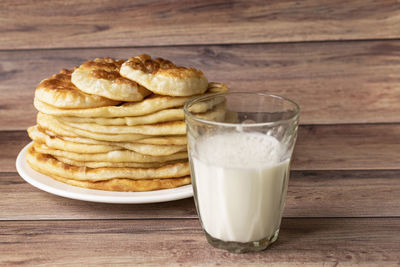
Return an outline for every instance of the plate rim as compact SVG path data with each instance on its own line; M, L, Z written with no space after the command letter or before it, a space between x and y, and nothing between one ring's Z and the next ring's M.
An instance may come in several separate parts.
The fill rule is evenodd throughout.
M20 150L16 159L16 169L21 178L33 186L41 190L51 194L67 198L91 202L119 204L137 204L158 203L183 199L188 198L193 196L193 192L191 184L171 189L167 189L144 192L121 192L101 190L83 188L74 186L57 181L46 175L33 170L26 161L25 153L28 148L33 142L33 140ZM36 178L27 173L32 172L36 175L41 175L47 177L53 184L54 182L61 187L65 187L72 191L67 191L42 182ZM91 195L90 192L96 192L96 195ZM107 194L102 196L101 193Z

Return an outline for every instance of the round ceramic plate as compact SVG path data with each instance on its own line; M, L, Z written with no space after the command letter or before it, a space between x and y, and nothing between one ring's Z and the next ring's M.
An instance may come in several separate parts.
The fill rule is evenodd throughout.
M99 190L87 189L69 185L55 180L48 176L40 173L32 169L26 162L25 154L27 149L30 144L27 144L20 152L16 161L16 167L19 174L25 181L38 188L49 193L68 198L93 202L112 203L134 204L145 203L163 202L187 198L193 196L192 186L188 185L172 189L168 189L145 192L118 192Z

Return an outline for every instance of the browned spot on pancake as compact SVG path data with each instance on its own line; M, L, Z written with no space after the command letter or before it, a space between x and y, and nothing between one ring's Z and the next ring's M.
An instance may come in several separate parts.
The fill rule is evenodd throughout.
M73 71L73 70L62 69L59 73L52 75L51 77L44 80L39 84L37 88L45 88L53 90L78 90L75 86L71 81L71 75Z
M110 70L115 70L120 68L124 61L122 60L116 60L109 57L106 57L102 59L101 58L97 58L93 60L90 60L84 63L82 66L92 68L96 68Z
M82 66L85 68L91 68L90 75L95 78L109 80L119 84L128 84L139 87L145 89L141 86L135 82L126 78L122 77L119 72L121 65L125 62L122 60L115 60L111 58L107 57L103 59L97 58L93 60L85 62Z
M111 80L115 80L121 77L118 71L109 71L102 69L95 69L91 71L91 75L96 78L103 79Z
M111 80L114 80L121 77L119 73L119 70L121 66L124 61L122 60L115 60L111 58L107 57L103 59L98 58L86 62L80 67L91 69L91 75L96 78Z
M146 73L154 74L163 69L166 70L176 69L177 70L182 70L187 69L187 68L173 64L171 61L161 58L152 59L149 55L145 54L143 54L136 57L133 57L128 60L126 64L133 69L140 70Z

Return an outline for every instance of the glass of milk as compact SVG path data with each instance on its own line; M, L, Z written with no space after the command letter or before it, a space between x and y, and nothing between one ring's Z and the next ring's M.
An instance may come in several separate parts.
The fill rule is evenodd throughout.
M240 92L226 92L196 98L186 103L184 109L187 128L188 147L194 198L199 217L209 243L215 247L238 253L263 250L277 240L284 206L288 182L290 161L297 135L299 112L299 106L288 98L262 93Z

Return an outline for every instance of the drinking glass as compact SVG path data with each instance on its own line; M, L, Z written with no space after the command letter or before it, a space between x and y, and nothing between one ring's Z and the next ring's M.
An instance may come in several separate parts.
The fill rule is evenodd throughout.
M290 162L297 135L299 115L299 106L290 99L272 94L253 92L224 92L195 98L187 102L184 108L188 142L188 150L195 204L200 221L208 241L212 246L236 253L264 250L271 244L277 240L285 201L288 182Z

